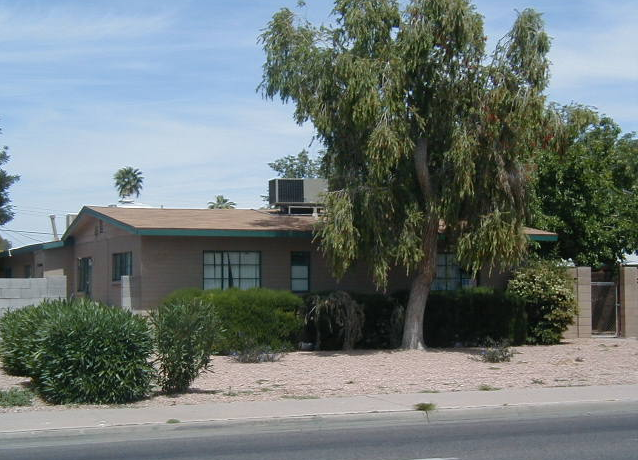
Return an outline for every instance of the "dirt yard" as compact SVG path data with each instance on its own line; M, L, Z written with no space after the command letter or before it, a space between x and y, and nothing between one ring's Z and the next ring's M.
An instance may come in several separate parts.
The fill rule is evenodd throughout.
M432 349L424 351L295 352L284 355L280 361L255 364L241 364L228 357L214 357L212 372L205 373L194 382L189 393L171 397L158 395L130 406L137 407L215 402L303 399L371 394L434 392L477 390L482 386L505 388L638 384L638 339L575 339L557 346L515 347L515 355L510 362L494 364L481 362L478 349ZM0 389L25 386L30 382L22 378L10 377L0 372ZM4 409L0 408L0 412L35 410L60 410L70 406L48 406L37 399L32 407Z

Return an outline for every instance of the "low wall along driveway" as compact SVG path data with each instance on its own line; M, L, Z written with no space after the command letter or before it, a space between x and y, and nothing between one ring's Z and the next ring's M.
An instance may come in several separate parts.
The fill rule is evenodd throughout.
M53 299L66 298L66 276L56 276L58 277L38 278L0 278L0 317L9 309L21 308L25 306L37 304L46 299Z

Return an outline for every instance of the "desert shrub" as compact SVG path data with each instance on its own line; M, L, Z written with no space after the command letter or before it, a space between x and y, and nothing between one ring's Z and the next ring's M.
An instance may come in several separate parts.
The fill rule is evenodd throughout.
M179 304L186 304L196 299L200 299L204 297L205 291L202 289L193 287L184 288L178 289L172 292L162 300L162 304L170 305Z
M232 356L237 362L244 363L274 362L278 361L284 356L283 349L273 350L268 347L262 347L256 346L247 348L238 352L233 353Z
M30 390L16 388L12 388L8 390L0 390L0 407L30 406L32 403L34 395Z
M246 290L235 289L206 291L203 300L212 305L221 330L219 339L215 345L215 350L221 353L241 352L256 347L266 347L272 350L279 350L289 348L298 339L303 322L298 318L297 311L303 303L300 297L288 291L273 290L261 288L254 288Z
M364 307L353 299L348 293L341 291L337 291L324 294L315 294L306 297L306 321L314 323L315 336L314 341L316 349L340 349L348 350L354 348L354 346L363 336L365 318Z
M149 393L153 372L149 361L152 351L152 337L146 320L118 307L112 307L84 299L76 299L72 301L59 301L35 334L37 343L32 374L37 392L47 401L58 404L71 403L123 403L143 398Z
M9 311L0 318L0 359L4 371L10 375L27 377L32 376L32 365L33 357L37 348L36 332L41 329L47 316L53 311L64 306L61 301L56 300L52 301L45 301L36 306L29 306Z
M507 289L510 295L519 299L524 304L528 319L527 342L533 344L559 344L562 335L572 323L577 312L577 306L574 295L571 281L567 275L565 268L556 263L549 261L535 261L516 271L513 278L509 283Z
M507 341L506 340L496 341L488 337L481 351L481 358L483 362L494 363L509 362L514 354Z
M169 394L187 390L194 379L204 370L209 368L211 355L214 349L214 341L219 334L218 325L211 306L200 299L178 303L166 303L161 305L150 314L150 320L153 327L158 382L164 392Z

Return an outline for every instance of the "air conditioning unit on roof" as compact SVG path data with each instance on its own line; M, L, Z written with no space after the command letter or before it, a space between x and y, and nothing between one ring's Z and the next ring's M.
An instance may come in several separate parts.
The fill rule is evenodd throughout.
M321 203L320 195L327 191L327 181L324 179L315 179L282 178L278 179L273 179L269 181L269 201L270 205L281 206L306 206L317 205Z

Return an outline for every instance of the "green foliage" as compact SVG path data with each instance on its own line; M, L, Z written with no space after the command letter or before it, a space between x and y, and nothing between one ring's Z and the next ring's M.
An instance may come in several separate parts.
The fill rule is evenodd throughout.
M316 178L321 176L321 159L313 160L309 157L308 152L304 149L295 156L289 155L278 159L268 164L269 167L277 173L279 177L286 178Z
M3 225L11 220L14 215L9 197L8 190L15 182L19 181L20 177L21 176L8 174L5 170L0 168L0 225ZM1 166L8 162L10 158L8 154L8 147L4 146L0 146L0 166Z
M142 173L139 169L128 166L120 169L113 176L116 188L121 199L131 196L135 194L138 198L143 187L143 178Z
M400 304L394 297L381 294L365 294L348 292L354 301L363 306L365 319L363 327L362 338L356 345L357 348L376 349L394 349L400 347L403 328L405 306Z
M4 371L10 375L30 377L34 375L33 360L38 344L36 333L42 328L48 315L61 306L60 301L46 301L37 306L28 306L23 308L7 311L0 319L0 359Z
M558 233L558 256L564 259L572 259L576 264L598 267L604 264L613 265L626 254L638 250L638 142L635 133L621 135L620 127L610 118L601 116L587 107L572 105L553 109L564 125L550 145L540 153L538 164L533 226Z
M312 322L315 330L315 349L330 349L341 348L346 351L354 348L355 344L362 338L365 318L364 307L353 299L348 293L341 291L335 291L323 295L315 294L306 297L306 322Z
M162 300L162 304L172 304L189 303L196 299L201 299L204 295L205 291L199 288L190 287L178 289L172 292Z
M30 406L32 405L33 398L34 396L32 392L26 389L12 388L8 390L0 390L0 407Z
M563 333L573 321L577 311L577 306L574 296L572 282L567 275L565 268L551 261L536 261L516 271L513 278L509 283L507 290L510 295L520 300L525 306L528 322L527 343L549 345L559 343Z
M222 332L220 339L216 345L217 351L226 353L239 352L257 347L268 347L272 350L279 350L283 348L289 348L296 340L301 328L301 322L296 313L302 303L301 298L287 291L282 291L259 288L244 290L234 289L205 291L204 300L212 305L219 322Z
M445 220L447 241L456 245L460 262L475 272L484 263L493 266L509 266L523 255L526 242L521 229L526 219L531 165L545 126L543 92L549 80L549 38L543 30L541 15L531 10L521 11L508 35L500 41L490 59L486 52L482 18L468 0L411 0L404 5L392 0L336 0L331 25L317 27L285 8L275 14L260 38L266 54L261 87L264 96L295 104L294 118L299 124L310 121L326 151L322 161L330 182L318 238L338 277L347 271L355 261L366 261L378 285L385 286L389 269L398 264L415 271L425 285L432 284L439 220ZM424 307L428 290L419 288L407 308L405 319L413 326ZM423 342L416 327L405 327L403 346L418 346Z
M233 209L236 207L236 203L229 200L222 195L217 195L214 202L208 202L208 209Z
M494 363L509 362L514 354L506 340L496 341L490 338L487 338L484 346L481 351L481 358L483 362Z
M488 337L498 340L505 340L513 344L520 344L525 342L527 326L527 319L525 311L521 302L504 292L484 287L480 287L449 291L431 291L425 311L424 332L426 346L434 347L447 347L459 344L466 346L476 346L485 342ZM407 293L395 293L396 298L404 305L407 301Z
M38 325L36 336L37 348L33 356L33 366L30 370L37 391L43 399L54 404L81 403L114 404L138 400L149 394L153 371L149 361L152 351L152 339L146 319L119 308L108 306L85 299L70 300L56 302L44 321Z
M234 289L222 290L203 290L192 288L176 290L165 299L163 303L188 303L198 298L212 309L219 326L220 334L215 343L215 351L226 354L256 349L275 351L290 348L297 339L302 327L302 322L297 315L297 311L303 303L300 297L287 291L283 291L260 288L245 290Z
M219 336L218 325L211 306L199 299L195 299L188 302L176 303L164 303L150 313L150 320L153 327L158 381L164 392L169 394L185 391L201 372L209 369L211 353L213 353L215 340Z

